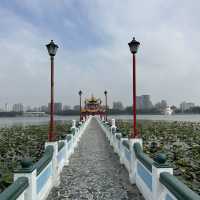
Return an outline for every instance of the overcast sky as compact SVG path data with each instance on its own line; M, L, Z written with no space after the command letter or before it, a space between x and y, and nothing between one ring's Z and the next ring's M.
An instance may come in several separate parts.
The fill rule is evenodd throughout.
M98 97L104 98L103 92L106 88L110 105L116 99L122 101L124 105L130 105L132 97L131 87L131 57L127 43L135 36L136 40L140 41L141 45L137 55L137 95L150 94L154 103L162 99L166 99L168 103L178 105L182 100L192 101L200 105L200 55L200 13L200 0L191 1L185 0L139 0L55 0L1 0L0 5L0 80L1 89L0 104L7 103L11 104L21 102L27 105L38 105L47 104L50 96L50 60L45 46L52 38L59 46L55 60L55 100L64 104L71 105L78 104L78 91L82 89L84 98L93 94Z

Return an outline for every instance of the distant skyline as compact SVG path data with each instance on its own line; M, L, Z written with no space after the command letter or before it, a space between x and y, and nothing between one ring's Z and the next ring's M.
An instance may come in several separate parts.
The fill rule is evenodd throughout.
M59 46L55 60L55 101L68 105L74 105L79 104L78 90L83 90L83 98L93 95L104 99L104 90L108 90L108 102L111 106L113 101L122 101L125 106L131 105L132 99L132 66L128 43L134 35L141 44L137 56L137 95L150 94L154 104L162 99L166 99L168 103L178 105L183 101L188 101L200 105L200 96L199 89L200 81L199 77L200 73L200 40L199 35L200 27L199 14L200 1L172 0L166 1L158 0L142 1L130 0L125 1L98 0L94 1L86 0L76 0L72 1L64 0L59 1L47 0L16 0L10 1L2 0L0 6L0 82L1 87L0 104L22 102L23 104L32 106L41 105L46 105L50 98L50 60L45 46L52 38Z
M48 103L39 105L35 105L25 104L22 102L16 102L12 104L6 103L1 103L0 101L0 110L8 110L6 109L12 110L13 105L16 104L23 104L25 110L26 109L29 107L31 107L31 109L36 108L38 108L42 106L47 106L48 108ZM197 106L200 106L199 104L196 104L192 101L187 101L183 100L178 104L169 104L167 100L165 99L160 99L160 100L156 102L152 102L153 106L158 103L162 101L163 100L165 100L169 106L173 106L173 105L177 107L181 107L179 106L183 103L194 103L196 107ZM69 108L72 109L74 108L72 107L79 105L78 103L76 104L69 104L61 102L56 101L55 103L61 103L62 105L62 107L67 106L71 107ZM113 103L116 102L121 102L124 108L129 106L133 106L131 104L127 105L125 105L122 101L118 100L115 100L108 105L111 109L113 107ZM105 104L104 100L102 101L103 105ZM150 100L152 100L151 97L150 95ZM83 101L82 103L84 103L84 100L81 101ZM83 107L84 104L82 104Z

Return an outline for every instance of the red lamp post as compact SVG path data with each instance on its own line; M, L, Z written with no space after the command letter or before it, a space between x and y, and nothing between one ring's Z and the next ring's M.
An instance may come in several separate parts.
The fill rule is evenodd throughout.
M105 119L107 122L107 91L106 90L104 91L105 97L105 105L106 103L105 110Z
M82 120L81 107L82 106L81 103L82 99L81 101L82 93L82 91L80 89L79 93L80 99L80 122Z
M137 138L139 135L136 125L136 63L135 54L136 54L139 47L140 43L133 38L133 40L132 41L128 43L130 50L132 54L133 64L133 132L131 134L131 138Z
M52 141L55 140L54 125L54 57L56 54L58 48L58 44L57 46L53 41L52 39L51 42L48 44L46 46L47 49L50 57L51 63L51 94L50 111L50 122L49 126L48 141Z

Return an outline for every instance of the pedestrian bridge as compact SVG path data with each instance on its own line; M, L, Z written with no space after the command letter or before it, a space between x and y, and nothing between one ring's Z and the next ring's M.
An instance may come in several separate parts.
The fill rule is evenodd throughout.
M47 142L45 145L45 151L43 156L37 163L33 164L27 161L22 162L22 167L14 172L14 182L4 192L0 194L0 200L44 200L42 199L53 200L69 199L78 200L86 199L93 200L119 200L132 199L138 200L142 199L149 200L200 200L200 196L195 193L173 176L173 169L165 164L165 158L161 153L153 160L143 153L142 146L142 139L133 139L123 138L121 133L117 132L114 119L111 126L108 122L102 121L96 117L89 117L85 122L81 123L77 126L74 120L71 129L71 134L67 134L64 140L53 142Z

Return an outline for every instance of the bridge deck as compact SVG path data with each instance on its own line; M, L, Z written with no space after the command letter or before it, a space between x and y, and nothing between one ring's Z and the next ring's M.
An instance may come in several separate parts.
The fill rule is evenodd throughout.
M48 200L67 199L80 200L84 199L93 200L109 200L132 199L139 200L143 199L137 187L130 184L128 178L128 174L124 167L120 165L118 157L114 153L97 121L93 118L82 136L81 141L78 147L75 151L70 160L69 166L65 167L64 168L61 175L61 181L60 185L52 190L48 197Z

